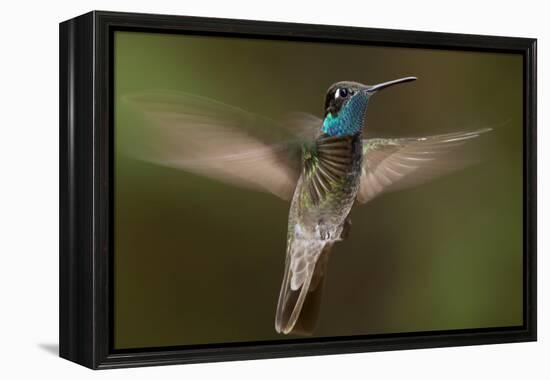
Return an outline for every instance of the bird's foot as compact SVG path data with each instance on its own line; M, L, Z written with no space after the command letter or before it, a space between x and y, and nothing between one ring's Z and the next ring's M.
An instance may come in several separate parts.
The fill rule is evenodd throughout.
M321 240L331 240L332 238L332 233L331 229L327 228L327 226L322 223L319 223L317 227L317 231Z
M351 218L348 216L345 220L343 224L342 231L341 236L340 234L341 239L344 239L348 237L350 233L351 229L352 221L351 223Z

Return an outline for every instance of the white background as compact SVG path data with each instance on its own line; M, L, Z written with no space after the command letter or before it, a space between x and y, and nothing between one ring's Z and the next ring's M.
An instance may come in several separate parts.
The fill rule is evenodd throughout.
M56 1L29 1L3 2L0 39L0 92L2 99L0 110L0 199L2 264L0 268L0 377L5 379L26 378L123 378L127 379L166 378L190 379L195 378L270 378L279 379L315 376L319 378L386 378L465 379L550 378L549 360L550 350L548 323L548 270L545 254L549 247L549 205L547 200L550 156L549 134L546 129L549 80L550 13L545 7L545 1L445 1L401 0L308 2L295 0L260 1L228 0ZM56 357L58 334L58 22L94 9L142 12L372 27L533 37L538 38L539 178L539 343L528 343L299 358L116 370L94 372Z

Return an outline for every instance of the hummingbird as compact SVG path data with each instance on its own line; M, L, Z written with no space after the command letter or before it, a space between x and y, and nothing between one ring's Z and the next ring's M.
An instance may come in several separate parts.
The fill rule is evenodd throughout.
M350 211L357 205L365 204L384 193L412 187L466 166L468 159L449 159L450 153L491 129L487 128L421 137L365 138L367 108L372 97L386 88L416 80L413 75L373 85L367 85L352 81L342 81L332 84L326 93L322 118L306 113L295 113L282 123L212 99L176 91L154 91L124 96L124 100L145 117L144 127L139 131L141 144L134 144L128 154L139 159L205 176L236 186L269 193L290 202L283 278L275 313L275 330L280 334L312 335L320 313L321 298L330 257L335 244L349 236L351 226Z

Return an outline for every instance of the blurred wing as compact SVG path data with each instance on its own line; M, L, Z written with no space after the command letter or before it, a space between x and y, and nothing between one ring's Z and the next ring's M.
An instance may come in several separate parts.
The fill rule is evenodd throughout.
M314 205L318 205L322 201L328 196L333 193L335 184L340 183L346 179L348 167L351 167L353 159L352 152L352 136L322 136L317 139L314 148L305 148L304 152L309 153L304 156L303 164L304 168L304 173L302 185L306 188L310 198Z
M293 112L288 116L284 125L288 130L291 133L297 136L308 140L317 138L322 132L321 127L323 123L322 119L314 115L308 113L300 112Z
M428 181L455 170L461 169L474 161L471 157L460 156L452 153L469 141L492 129L487 128L468 132L458 132L419 138L371 139L363 140L363 165L359 192L357 197L358 203L366 203L382 193L399 190L419 185Z
M125 98L128 104L145 116L146 122L143 128L136 127L134 143L127 153L132 156L143 160L170 167L181 169L238 186L271 193L285 200L291 199L299 173L301 146L297 138L271 120L222 103L205 98L180 92L158 91L133 95Z

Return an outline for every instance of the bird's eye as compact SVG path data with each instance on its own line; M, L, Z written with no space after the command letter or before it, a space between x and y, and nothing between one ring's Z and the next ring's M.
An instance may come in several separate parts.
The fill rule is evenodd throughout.
M344 98L347 97L348 93L348 90L345 88L340 88L339 91L339 95Z

